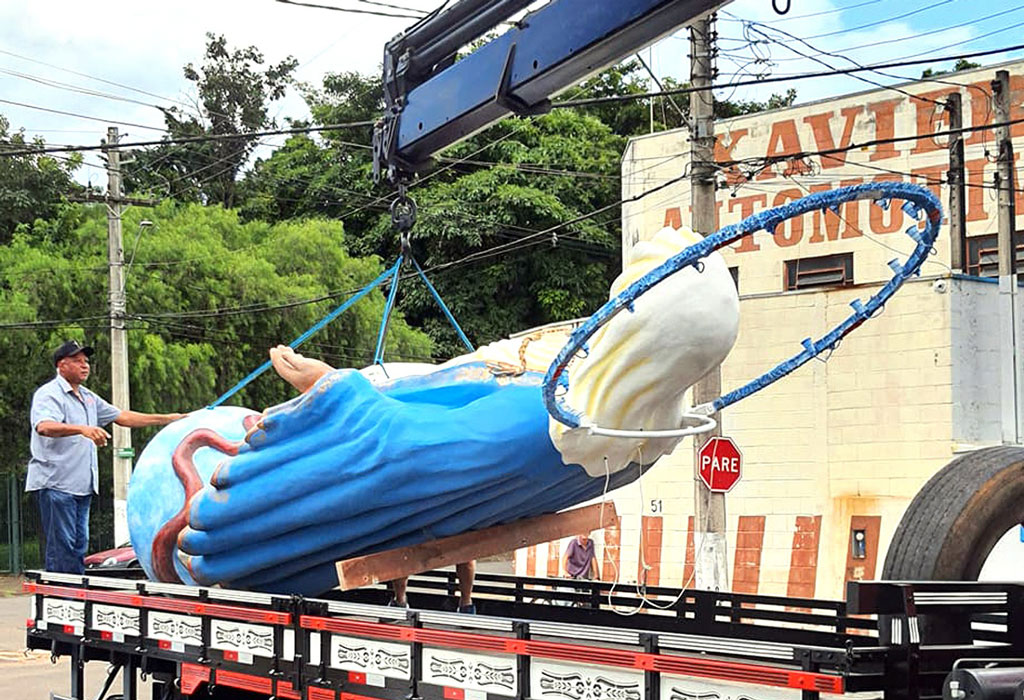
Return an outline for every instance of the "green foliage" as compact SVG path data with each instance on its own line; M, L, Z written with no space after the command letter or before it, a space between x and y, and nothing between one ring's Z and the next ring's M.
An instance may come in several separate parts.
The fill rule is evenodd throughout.
M298 62L292 56L261 71L265 58L254 45L244 49L229 50L225 37L208 34L204 63L198 68L191 63L184 67L184 77L194 84L198 100L197 111L189 114L177 106L164 110L168 136L174 138L214 135L227 137L272 128L277 124L269 114L270 105L284 96ZM252 139L239 137L182 145L164 145L138 152L134 162L125 165L125 186L130 191L145 191L164 194L180 201L198 201L232 207L236 199L236 178L258 142Z
M153 210L130 209L125 216L126 238L139 230L139 221L145 217L155 224L142 230L126 275L129 322L129 353L133 409L149 412L196 409L209 403L265 360L268 347L293 340L351 293L356 291L383 271L379 260L348 257L341 224L320 220L275 224L241 223L235 213L221 208L166 203ZM28 411L33 389L53 375L50 353L63 338L76 337L98 348L89 387L109 398L109 337L106 318L106 223L102 207L71 207L68 214L75 226L58 221L16 234L10 245L0 247L0 329L0 448L6 466L27 460ZM339 366L363 366L370 362L385 298L377 289L304 345L311 354ZM430 341L397 314L389 326L389 359L430 357ZM281 402L295 392L270 371L234 397L230 403L258 408ZM57 242L44 230L63 226L70 234ZM68 319L65 323L32 325L43 320Z
M61 159L44 155L13 156L0 158L0 244L9 242L18 226L31 223L37 219L49 219L56 216L66 195L84 189L73 181L72 176L81 163L81 156L77 154ZM9 121L0 114L0 149L19 149L44 145L41 139L27 139L23 130L11 133Z
M958 72L982 67L982 64L970 61L966 59L958 59L951 71L946 71L929 68L922 71L921 77L922 79L941 76L954 72Z

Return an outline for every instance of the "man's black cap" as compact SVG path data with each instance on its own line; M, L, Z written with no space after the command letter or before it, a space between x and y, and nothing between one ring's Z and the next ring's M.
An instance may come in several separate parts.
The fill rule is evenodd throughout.
M80 353L84 353L87 357L91 357L94 353L94 348L87 346L82 346L77 340L66 340L54 353L54 364L56 365L60 360L74 355Z

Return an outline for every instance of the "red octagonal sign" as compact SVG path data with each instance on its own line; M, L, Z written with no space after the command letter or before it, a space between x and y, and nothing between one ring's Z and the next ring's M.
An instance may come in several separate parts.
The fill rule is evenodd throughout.
M698 454L699 466L699 476L711 492L729 492L739 480L741 476L742 454L732 439L725 437L712 437L701 447Z

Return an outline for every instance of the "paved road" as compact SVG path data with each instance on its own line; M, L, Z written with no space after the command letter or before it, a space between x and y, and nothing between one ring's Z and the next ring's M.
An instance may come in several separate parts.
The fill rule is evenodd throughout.
M50 663L48 652L26 651L25 634L25 623L29 613L29 599L24 595L0 597L0 698L18 700L48 700L51 691L68 697L70 691L69 670L70 660L63 656L55 665ZM86 665L86 681L87 699L91 700L97 696L105 679L106 666L101 663L93 662ZM141 685L139 698L149 697L149 683ZM120 689L120 680L117 680L113 690Z

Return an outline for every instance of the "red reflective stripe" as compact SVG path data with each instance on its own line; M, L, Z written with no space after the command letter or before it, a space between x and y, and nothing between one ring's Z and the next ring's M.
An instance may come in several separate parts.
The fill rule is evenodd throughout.
M215 679L217 684L235 688L269 695L272 691L272 683L271 679L237 672L218 669L215 673Z
M63 628L63 632L66 634L75 634L75 629L74 625L64 625Z
M238 658L238 653L234 651L224 650L223 655L224 660L228 661L237 662Z
M96 602L116 604L197 615L210 615L220 618L268 624L288 625L292 623L291 613L287 613L228 605L205 603L168 598L141 595L134 593L103 591L46 585L34 585L35 593Z
M301 695L292 688L291 682L283 681L279 681L277 684L277 690L276 692L277 696L291 700L301 700Z
M182 693L185 695L192 695L198 688L200 684L208 681L210 672L210 668L200 665L188 663L183 663L180 676Z
M170 649L172 644L169 640L158 640L158 647L161 649Z
M479 634L415 628L302 615L299 623L304 628L348 633L372 638L394 640L457 648L523 655L678 674L798 689L809 689L838 694L844 692L842 677L770 666L724 661L715 661L694 657L661 655L582 645L508 638Z
M364 685L366 684L366 675L365 673L350 671L348 674L348 682L353 683Z
M113 640L113 633L108 631L101 631L100 634L101 640L108 641Z
M37 622L33 619L27 619L26 622L26 627L29 629L35 628Z
M443 687L444 698L447 700L465 700L465 693L463 689L450 687Z

